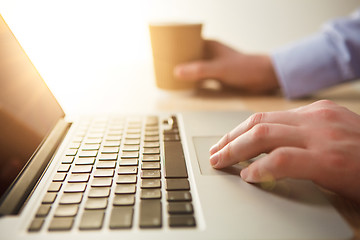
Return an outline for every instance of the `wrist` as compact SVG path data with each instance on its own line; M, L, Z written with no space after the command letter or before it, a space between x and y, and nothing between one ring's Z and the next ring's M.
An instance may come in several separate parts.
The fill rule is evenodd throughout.
M260 70L261 74L258 76L262 79L259 81L263 83L263 90L266 91L271 91L275 90L279 88L279 84L277 76L274 67L271 57L268 55L259 55L259 61L261 72Z

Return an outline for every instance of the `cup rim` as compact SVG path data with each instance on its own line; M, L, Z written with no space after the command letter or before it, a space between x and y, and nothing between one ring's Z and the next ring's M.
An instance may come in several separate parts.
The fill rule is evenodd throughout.
M171 21L152 21L148 23L149 27L177 27L194 26L201 26L204 24L200 22L183 21L179 21L177 20L173 21L169 20Z

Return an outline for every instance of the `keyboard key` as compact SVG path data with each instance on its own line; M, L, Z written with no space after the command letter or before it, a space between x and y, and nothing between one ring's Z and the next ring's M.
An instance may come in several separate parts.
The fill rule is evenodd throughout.
M127 167L121 166L118 170L118 174L120 175L137 174L137 170L138 170L137 166L125 166Z
M110 229L115 229L130 228L132 227L133 215L133 207L129 206L117 206L119 207L114 207L112 210L110 220Z
M102 228L105 212L102 210L85 210L83 213L80 223L79 229L82 230L91 230L100 229Z
M56 173L53 179L54 182L63 182L65 179L67 175L66 173Z
M160 143L158 142L145 142L144 144L144 148L159 148L160 147Z
M132 194L136 192L136 185L134 184L117 184L115 190L115 194Z
M63 193L61 196L59 204L63 204L61 205L68 204L80 204L82 200L83 196L83 193Z
M90 175L88 174L73 174L69 176L68 181L70 183L75 183L88 182L88 181L90 177Z
M72 142L74 143L70 143L68 147L70 149L79 149L81 144L80 142Z
M66 193L75 192L84 192L86 188L86 183L67 183L64 188L64 192Z
M173 214L189 214L193 213L193 207L191 203L187 202L172 202L168 204L168 213Z
M96 157L98 153L98 151L87 151L81 150L83 151L80 151L79 155L78 153L79 158L84 157Z
M96 164L96 168L99 169L115 169L116 165L116 161L100 161Z
M143 199L161 199L161 193L160 189L156 188L157 189L142 189L141 192L140 198Z
M118 175L116 181L117 184L132 183L136 183L137 181L137 176L135 175Z
M108 136L110 135L106 136L105 140L108 141L121 141L122 137L123 136L112 135Z
M129 151L138 151L140 150L140 146L138 145L124 145L124 148L123 146L122 151L126 152Z
M136 139L129 139L125 140L124 144L127 145L139 145L140 144L140 140Z
M117 160L118 156L117 154L101 154L99 158L100 161L106 161L110 160L108 161L113 161Z
M192 200L191 193L187 191L170 191L168 192L167 193L167 201L171 202L176 201L190 201Z
M75 143L81 143L83 141L83 137L81 136L76 136L78 137L75 137L71 140Z
M121 145L121 141L111 141L105 140L104 144L102 145L105 147L119 147Z
M159 134L158 130L153 131L147 130L145 133L145 135L146 137L159 136Z
M38 209L36 215L36 217L46 217L50 211L51 207L51 205L49 204L42 204Z
M118 164L121 166L138 166L138 160L137 158L134 158L130 159L121 159L120 163Z
M115 195L113 202L113 205L116 206L127 206L134 205L135 201L135 195L133 194L123 194L119 195Z
M75 164L76 165L94 165L95 161L95 158L93 157L80 157L76 159Z
M68 164L72 164L74 159L74 156L65 156L64 158L63 156L61 163Z
M56 209L54 216L57 217L73 217L77 215L78 209L79 208L78 205L72 204L70 205L58 205L58 207Z
M91 187L111 187L112 185L112 180L113 182L112 178L94 178L91 183Z
M87 138L89 139L85 139L84 142L86 144L100 144L102 142L102 138Z
M160 149L158 148L144 148L143 153L145 155L161 154L160 153Z
M119 151L119 147L103 147L103 150L102 148L101 153L118 153Z
M57 172L68 172L71 166L70 164L62 164L58 167Z
M101 177L113 177L114 175L114 169L96 169L94 173L94 177L96 178Z
M89 139L93 139L91 138L95 139L102 138L103 136L103 131L99 132L92 132L87 135L88 140Z
M34 218L31 223L28 229L28 231L32 232L36 232L41 230L42 226L43 226L44 220L43 218Z
M75 156L78 150L76 149L68 149L65 153L66 156Z
M144 141L145 142L159 142L159 136L145 136Z
M82 148L82 150L86 150L88 151L95 150L99 150L100 146L100 144L85 144Z
M160 162L146 162L142 163L142 169L145 170L143 169L148 170L160 170Z
M164 148L165 154L165 177L168 178L186 178L188 177L185 160L182 147L181 142L166 142L164 143L165 149Z
M190 215L171 215L169 218L169 226L172 227L195 227L196 225L195 219L194 216Z
M110 193L110 188L105 187L102 187L98 188L91 188L88 194L88 197L91 198L100 198L109 197Z
M160 155L143 155L142 161L145 162L156 162L160 161Z
M178 190L190 190L190 188L189 181L186 179L167 179L166 182L166 189L167 191Z
M60 217L62 218L54 217L51 222L48 230L51 231L62 231L71 230L72 226L73 226L74 218L70 217Z
M139 158L139 152L122 152L121 159L134 158Z
M93 168L93 166L89 165L84 165L80 166L74 166L71 171L73 173L91 173Z
M141 174L141 178L144 179L153 179L160 178L161 176L160 170L142 170Z
M161 201L159 200L142 200L140 203L140 215L139 224L141 228L160 228L162 225L162 212Z
M141 130L138 128L141 128L141 125L139 126L134 127L134 129L131 129L131 128L126 131L127 135L128 136L134 134L132 135L137 135L141 133ZM139 137L141 136L137 137L137 138L141 138Z
M108 199L106 198L88 198L85 204L85 209L88 210L105 209L107 209L106 208L108 204Z
M49 187L48 190L48 192L59 192L60 188L62 187L62 183L60 182L52 182Z
M42 201L43 204L50 204L54 202L57 196L57 193L55 192L47 192L44 197Z
M140 139L141 138L141 134L139 133L132 133L130 134L128 133L125 138L126 140L131 139Z
M141 188L143 189L160 188L161 188L161 183L160 179L142 179L141 184Z

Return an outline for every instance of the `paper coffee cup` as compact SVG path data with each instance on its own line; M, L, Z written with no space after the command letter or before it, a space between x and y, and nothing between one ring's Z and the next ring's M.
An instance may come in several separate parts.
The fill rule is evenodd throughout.
M198 23L153 23L149 25L152 48L154 68L155 72L156 84L159 88L169 90L182 90L194 88L195 84L194 82L182 81L176 78L173 73L176 65L183 63L200 59L203 57L203 40L201 34L202 24Z

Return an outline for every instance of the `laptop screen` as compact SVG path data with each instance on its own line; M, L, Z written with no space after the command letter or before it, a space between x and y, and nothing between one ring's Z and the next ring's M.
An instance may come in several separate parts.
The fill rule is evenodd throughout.
M0 14L0 134L0 199L16 178L46 136L59 119L64 116L64 112L48 88L5 22Z

